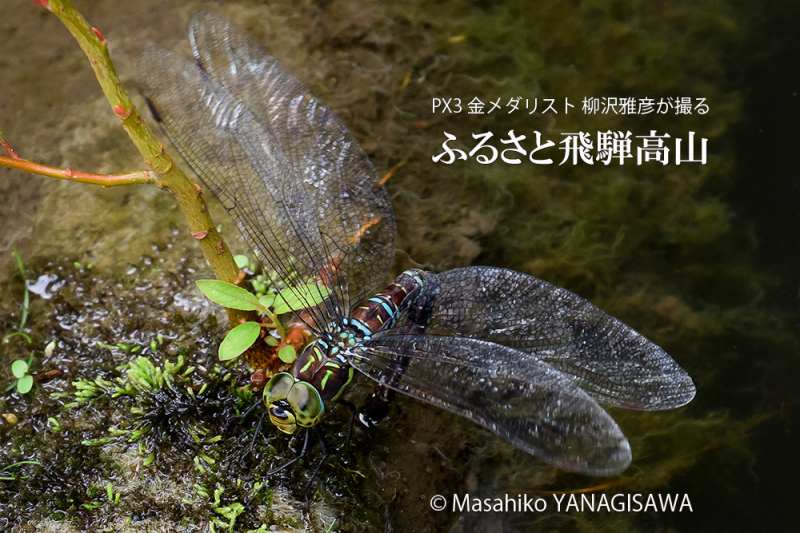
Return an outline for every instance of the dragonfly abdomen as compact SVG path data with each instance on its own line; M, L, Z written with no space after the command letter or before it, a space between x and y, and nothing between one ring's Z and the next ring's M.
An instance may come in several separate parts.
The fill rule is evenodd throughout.
M362 303L352 311L350 318L346 320L346 324L350 326L359 338L369 337L382 330L391 328L405 309L410 305L423 288L424 284L424 272L416 269L411 269L403 272L387 287Z

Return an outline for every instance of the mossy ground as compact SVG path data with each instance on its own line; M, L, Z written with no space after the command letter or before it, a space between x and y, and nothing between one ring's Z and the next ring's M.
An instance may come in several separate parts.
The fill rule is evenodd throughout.
M304 491L311 466L318 460L313 452L300 468L274 475L267 484L265 473L294 456L296 444L269 431L257 432L261 409L249 409L259 398L249 390L248 374L236 365L229 369L216 363L216 337L221 334L216 315L203 311L206 303L184 290L191 285L191 269L185 262L165 268L164 260L146 258L138 265L130 265L128 280L105 279L92 268L70 263L33 266L28 273L46 272L50 299L36 299L31 309L31 345L17 337L1 347L6 359L32 351L34 372L59 369L63 375L37 385L30 396L10 395L0 400L0 412L16 414L17 423L3 425L0 464L6 477L0 490L0 514L8 525L26 525L23 530L40 528L44 519L80 530L205 529L211 522L220 530L235 517L236 531L274 525L303 529L312 523L328 525L336 518L323 499L315 499L316 484ZM321 470L325 486L339 491L344 499L351 493L346 484L356 473L346 468L347 453L342 460ZM16 314L9 311L3 324L5 331L14 331ZM42 353L43 339L57 340L51 354ZM301 514L307 494L315 511L308 517ZM34 461L19 467L4 469L19 461Z
M769 452L776 441L783 454L791 453L792 374L797 372L798 343L785 281L760 262L758 225L735 200L752 176L741 171L736 134L748 93L733 81L743 57L762 39L759 8L732 1L686 2L555 2L341 2L227 2L218 9L257 36L344 119L382 172L403 162L388 185L399 220L398 269L414 264L440 269L469 264L491 264L526 271L580 293L664 346L695 377L699 397L686 409L660 414L612 412L631 441L635 463L609 490L690 492L697 511L689 518L672 515L493 516L491 523L508 529L627 530L746 527L751 505L767 505L769 487L758 487L759 478L775 479L782 463ZM167 443L152 466L143 467L136 447L84 447L79 441L96 437L127 414L125 402L66 411L49 393L69 391L73 379L113 378L138 354L96 347L96 341L146 346L160 333L168 342L151 357L160 365L182 353L190 364L213 368L213 352L222 328L191 287L204 268L166 195L146 188L102 191L3 172L2 246L19 246L33 274L53 273L66 283L50 301L34 298L30 324L38 351L53 337L59 344L52 361L37 359L38 368L60 367L66 375L39 387L28 397L5 396L0 405L22 420L4 431L0 463L38 456L47 467L23 467L30 481L1 482L0 509L8 520L56 524L70 498L78 505L68 521L75 527L119 528L128 517L161 529L202 527L214 514L211 503L216 482L223 484L222 505L245 499L249 509L236 523L256 528L260 520L303 527L301 493L310 469L303 465L268 481L273 501L252 505L249 492L274 455L288 455L285 441L259 442L259 458L215 478L196 471L192 455ZM482 530L487 516L432 514L426 502L433 493L471 492L479 495L576 489L606 482L555 472L466 423L402 399L387 424L373 435L358 434L350 452L323 468L316 505L343 530L382 529L387 522L398 531ZM80 54L55 20L25 5L0 23L8 47L1 60L4 98L0 103L0 124L24 155L56 164L111 171L139 165L100 96ZM692 129L711 140L708 166L626 167L530 167L431 164L445 129L462 138L477 130L558 132L609 129L666 131L679 136ZM429 113L433 96L488 97L525 97L641 96L704 96L712 108L705 117L586 117L576 112L544 120L523 115L443 117ZM91 22L104 30L124 80L134 77L126 68L146 40L171 48L183 39L187 16L206 3L148 2L79 3ZM208 448L220 457L241 450L258 420L234 421L241 407L227 388L219 412L198 416L224 440ZM17 321L21 282L10 275L2 287L1 324L7 332ZM104 498L106 481L122 494L119 503L86 510L79 504ZM331 421L332 441L342 438L344 415ZM5 362L19 356L20 344L3 346ZM56 435L47 428L47 417L58 417L64 430ZM205 483L210 496L199 502L194 483ZM92 271L71 267L72 260L96 264Z

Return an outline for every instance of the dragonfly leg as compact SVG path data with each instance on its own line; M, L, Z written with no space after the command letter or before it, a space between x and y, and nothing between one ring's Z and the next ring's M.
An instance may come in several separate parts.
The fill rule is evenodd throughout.
M303 445L301 450L296 456L280 466L272 469L265 474L266 477L273 475L285 469L296 462L303 458L306 454L308 450L309 443L311 430L306 430L305 432Z
M263 421L265 414L262 412L261 416L260 416L250 444L244 452L243 451L239 460L242 462L252 453L255 447L255 443L258 436L261 432ZM244 422L255 408L259 406L261 402L258 401L246 409L239 417L240 423Z
M249 415L253 410L261 404L261 400L259 399L245 410L240 416L240 420L244 421Z
M310 502L312 494L311 491L314 483L318 477L321 468L328 456L327 448L324 437L320 429L319 430L321 457L314 467L312 474L305 486L304 490L305 494L305 509L308 513L310 509Z
M266 413L262 413L257 424L257 426L252 438L250 445L246 454L247 455L251 454L254 450L257 437L261 433L263 420Z

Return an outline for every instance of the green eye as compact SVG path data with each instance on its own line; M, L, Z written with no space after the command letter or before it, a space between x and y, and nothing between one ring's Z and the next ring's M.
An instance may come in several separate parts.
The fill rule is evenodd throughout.
M291 374L284 372L273 375L272 377L265 387L263 393L263 400L265 404L269 405L274 402L284 399L286 399L296 380Z
M295 414L297 424L304 427L310 427L314 425L318 422L324 411L324 405L318 391L310 384L306 382L300 381L294 384L289 393L287 400Z

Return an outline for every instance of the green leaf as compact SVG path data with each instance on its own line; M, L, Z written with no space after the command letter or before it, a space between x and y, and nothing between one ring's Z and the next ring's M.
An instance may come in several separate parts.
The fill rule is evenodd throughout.
M18 359L13 362L11 366L11 370L14 377L18 379L23 378L26 374L29 368L28 363L24 360Z
M33 377L30 375L25 375L18 379L16 384L17 392L21 394L27 394L32 389L33 383Z
M260 331L260 324L251 321L241 324L230 330L220 345L218 353L220 361L231 360L237 358L249 348L258 338Z
M296 311L315 306L323 301L330 294L330 290L323 284L319 282L315 282L286 288L280 291L276 298L273 306L275 314L279 315L292 311Z
M202 293L211 301L227 308L249 311L256 310L260 308L257 297L245 289L231 283L219 280L197 280L196 284Z
M234 258L236 265L239 269L243 269L249 266L249 258L245 255L235 255Z
M278 340L274 337L270 335L266 336L265 341L268 346L274 347L278 345L279 344Z
M286 345L279 349L278 354L278 358L285 363L290 364L296 360L297 356L295 349L292 345Z
M271 307L274 303L276 296L277 295L273 293L269 293L258 297L259 303L266 308Z

